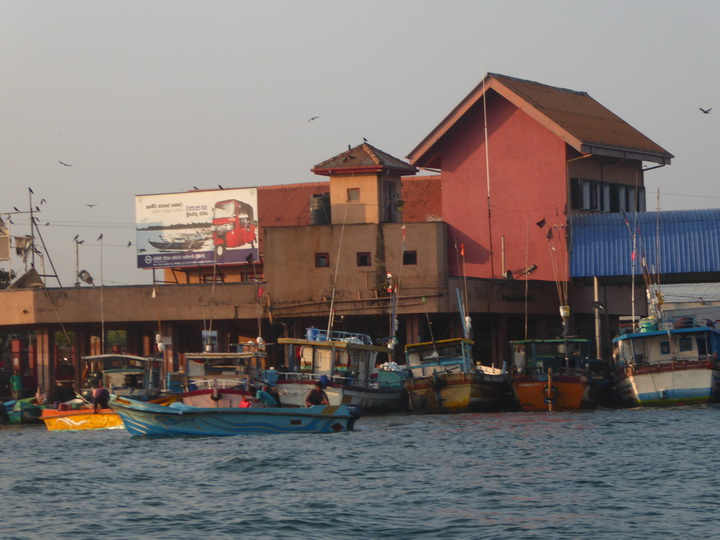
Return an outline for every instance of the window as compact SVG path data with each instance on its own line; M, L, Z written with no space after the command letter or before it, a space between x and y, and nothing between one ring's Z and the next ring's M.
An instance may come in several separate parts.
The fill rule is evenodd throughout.
M578 178L571 178L571 205L573 210L585 210L601 212L645 211L645 188L631 185L618 184Z
M368 252L358 252L357 255L357 266L362 267L367 267L371 266L371 254Z
M348 188L347 191L347 201L350 202L359 202L360 200L360 189L358 188Z
M670 353L670 349L669 342L665 341L664 341L660 343L660 350L661 354L665 355Z
M693 349L692 342L692 338L688 337L684 337L679 339L679 350L682 351L692 351Z
M330 266L329 255L328 253L315 253L315 266L318 267L328 267Z
M403 265L417 265L417 255L416 251L407 251L403 252Z

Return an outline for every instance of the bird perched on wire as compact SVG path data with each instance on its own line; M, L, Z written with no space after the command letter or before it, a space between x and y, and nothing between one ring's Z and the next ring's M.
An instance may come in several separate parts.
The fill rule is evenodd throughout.
M705 109L701 107L699 107L699 110L705 114L709 114L712 109L712 108Z

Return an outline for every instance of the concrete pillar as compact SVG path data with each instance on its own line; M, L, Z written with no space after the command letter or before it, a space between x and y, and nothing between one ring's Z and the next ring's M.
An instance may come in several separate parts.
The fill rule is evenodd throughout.
M35 371L37 378L37 385L41 386L46 392L54 387L55 367L56 360L53 354L53 338L51 330L46 326L41 326L36 329L35 358Z

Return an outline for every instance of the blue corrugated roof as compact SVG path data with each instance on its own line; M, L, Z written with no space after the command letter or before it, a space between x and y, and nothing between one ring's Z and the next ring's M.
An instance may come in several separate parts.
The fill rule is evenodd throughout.
M720 209L644 212L634 214L602 213L577 214L570 217L571 231L571 246L570 269L571 277L592 277L629 276L633 274L632 259L633 234L635 234L638 255L635 274L641 274L640 257L644 256L652 273L673 274L716 272L720 269Z

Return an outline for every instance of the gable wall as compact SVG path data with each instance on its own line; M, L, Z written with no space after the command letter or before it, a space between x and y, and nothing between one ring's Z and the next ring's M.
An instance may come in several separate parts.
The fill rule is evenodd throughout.
M531 278L553 281L556 277L553 268L567 269L567 253L564 240L565 210L567 197L566 180L565 143L497 94L489 92L487 103L488 117L488 149L490 168L490 188L492 223L492 272L488 217L485 148L481 101L445 136L441 150L443 175L443 215L449 226L449 259L452 273L458 273L454 243L465 244L465 275L486 278L501 277L503 269L502 237L505 237L505 270L510 270L516 278L528 265L538 265ZM552 243L555 250L551 252L546 238L548 227L555 227ZM547 224L542 230L535 224L544 218Z

